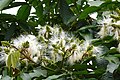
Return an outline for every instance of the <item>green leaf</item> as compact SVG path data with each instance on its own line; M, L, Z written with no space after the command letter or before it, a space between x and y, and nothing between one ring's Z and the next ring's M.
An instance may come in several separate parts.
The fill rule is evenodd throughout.
M38 6L36 8L35 6L37 16L39 17L39 22L42 26L43 25L45 24L43 12L43 8L42 3L39 2Z
M112 63L119 64L119 59L118 58L111 55L107 56L105 56L105 59L109 61L109 63Z
M118 58L110 55L108 56L106 56L105 59L109 61L109 64L107 66L107 70L105 71L108 71L112 73L113 73L115 69L117 69L120 63Z
M113 36L106 36L105 38L101 39L94 39L92 42L92 44L96 46L101 45L108 46L106 47L110 48L114 46L118 46L118 41L113 39Z
M115 69L117 69L119 65L120 64L110 63L107 65L107 70L105 71L110 71L108 72L113 73Z
M17 60L15 61L18 62L20 57L20 52L19 51L15 51L13 55L15 56L13 57Z
M12 78L8 76L6 76L1 79L3 80L12 80Z
M103 56L108 55L113 55L117 53L119 53L117 49L116 48L112 48L114 49L111 49L104 54L103 55Z
M6 66L10 69L12 62L11 61L11 57L12 59L11 55L8 55L7 61L6 62Z
M69 24L70 20L71 19L72 19L74 15L72 11L70 9L66 1L64 0L59 0L60 10L60 15L63 20L63 23L67 25Z
M12 67L15 68L16 68L16 66L19 61L20 56L20 52L18 51L13 52L11 55L12 55L11 64L12 62Z
M53 75L48 77L48 78L42 80L51 80L58 79L58 78L63 76L67 74L64 73L59 75Z
M16 66L19 61L20 56L20 52L18 51L13 51L9 53L8 58L6 62L8 68L10 68L12 66L14 68L16 68Z
M14 55L15 54L11 54L11 63L13 68L16 68L16 63L17 61Z
M15 30L16 30L16 26L17 27L15 23L12 23L10 26L10 27L6 33L5 36L5 40L10 40L11 39L13 35Z
M4 46L10 46L10 43L7 41L1 41L3 47Z
M21 75L18 75L16 80L24 80L19 76Z
M76 20L77 18L77 16L74 16L70 18L67 23L68 24Z
M0 71L2 72L2 76L4 77L8 76L8 68L6 67L5 66L4 70L1 68L3 71L4 72Z
M92 7L89 7L84 10L82 10L84 11L80 14L79 19L84 19L88 17L88 14L95 12L99 10L99 7L94 6L90 6Z
M32 1L33 8L34 7L36 10L36 15L37 15L39 19L39 23L42 25L44 25L45 24L43 12L43 5L41 1L36 0Z
M109 62L105 59L103 58L97 58L95 62L95 65L96 63L98 70L99 68L106 69Z
M36 13L39 18L43 18L43 7L41 2L36 0L34 0L32 4L33 4L34 8L36 9ZM34 6L34 2L38 4L36 4Z
M30 78L36 77L40 77L41 76L46 77L47 75L47 71L45 70L37 69L32 71L34 71L34 73L30 73L28 74L32 77Z
M10 14L0 14L0 21L9 21L13 22L17 21L15 16Z
M22 80L31 80L31 79L30 75L26 73L23 73L19 76L21 76Z
M100 80L118 80L120 79L115 79L113 78L113 74L109 72L107 72L102 75Z
M88 71L86 70L82 70L84 71L79 71L73 72L73 75L84 75L88 74Z
M13 0L0 0L0 10L1 10L5 7L9 5L9 3Z
M90 29L95 28L98 26L90 25L88 26L81 27L78 31L77 29L77 32Z
M33 30L34 30L31 25L30 27L26 22L20 21L18 22L19 26L23 29L22 30L29 33Z
M76 64L70 67L73 69L78 70L83 70L87 69L87 64Z
M93 73L94 73L94 75L98 76L103 74L105 71L105 69L101 68L97 68L97 69L90 73L90 74Z
M99 80L95 78L89 78L87 79L80 79L83 80Z
M119 58L120 58L120 54L115 54L112 56Z
M29 14L30 16L31 6L27 5L22 5L19 9L17 13L17 20L24 21L26 21L26 19L27 21Z
M113 1L108 1L104 2L104 3L100 5L101 11L111 10L115 10L115 9L120 7L119 3L120 5L120 2L115 1L111 2Z

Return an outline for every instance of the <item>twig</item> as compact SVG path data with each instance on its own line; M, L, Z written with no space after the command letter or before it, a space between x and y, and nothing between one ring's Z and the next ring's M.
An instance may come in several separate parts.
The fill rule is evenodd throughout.
M24 55L24 57L36 65L40 66L45 69L55 72L56 72L56 71L50 68L43 66L39 64L38 64L31 59L30 57L25 54L24 53L23 51L25 50L19 52L23 55ZM12 45L12 47L16 49L16 50L20 50L19 49Z
M23 56L24 54L24 57L28 59L30 61L35 64L37 64L37 63L33 61L30 57L23 53L25 52L21 51L20 52ZM19 49L12 45L12 47L19 51Z

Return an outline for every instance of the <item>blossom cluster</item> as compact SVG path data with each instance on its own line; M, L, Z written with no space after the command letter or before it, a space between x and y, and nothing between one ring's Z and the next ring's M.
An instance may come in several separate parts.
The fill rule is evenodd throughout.
M10 49L10 53L16 51L12 51L16 49L20 51L20 53L22 49L22 53L26 53L23 55L27 55L28 57L26 58L29 58L33 60L33 61L37 63L42 61L44 64L48 61L54 63L58 62L59 61L63 61L69 64L73 64L80 61L84 58L91 56L97 55L98 54L102 54L103 52L102 46L93 46L92 44L92 40L94 40L87 37L84 39L80 40L80 39L75 37L75 36L72 32L64 31L61 27L57 25L53 27L47 25L45 26L39 26L39 30L38 35L37 37L33 35L27 34L29 35L20 35L18 38L12 39L10 44L14 47L11 48L8 49ZM16 48L14 49L12 48Z
M52 27L48 26L44 26L46 27L40 27L40 29L38 37L40 40L38 41L41 41L41 37L43 41L41 43L43 42L44 44L44 46L46 45L46 48L44 47L44 49L46 49L44 52L46 52L42 54L46 55L48 56L45 56L46 59L51 60L54 62L56 62L64 60L68 63L73 64L75 63L73 62L78 62L82 60L83 57L84 59L85 55L90 56L98 54L102 54L103 52L103 50L101 46L93 46L92 44L92 40L94 39L90 39L90 38L86 36L87 37L83 40L79 40L81 39L76 38L74 34L70 32L66 31L64 31L61 27L57 26Z
M103 38L107 36L113 36L114 39L119 40L120 38L120 15L119 17L120 13L120 10L119 9L115 9L117 10L113 12L104 12L103 15L103 20L102 21L98 21L99 24L102 25L102 26L98 34L100 35L100 38ZM107 14L107 15L106 16L106 14Z
M100 31L98 33L100 37L101 38L105 38L103 37L109 36L113 37L113 39L117 40L119 42L118 47L119 48L117 48L120 53L120 10L118 9L114 10L116 11L109 12L111 11L107 12L104 12L103 15L103 20L102 21L98 21L99 24L102 25Z

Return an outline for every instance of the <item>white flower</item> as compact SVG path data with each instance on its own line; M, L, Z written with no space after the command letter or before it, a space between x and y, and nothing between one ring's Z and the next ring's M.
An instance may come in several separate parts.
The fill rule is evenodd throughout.
M104 16L103 20L99 20L98 23L98 24L102 25L102 26L99 32L98 33L100 36L100 38L104 38L106 36L110 34L110 35L114 34L112 32L112 30L115 28L111 27L112 23L112 18L109 17L105 18Z
M38 34L40 35L37 36L41 37L40 36L48 37L48 33L52 35L53 29L53 28L47 25L45 26L39 26L39 30ZM48 28L50 31L50 32L47 30Z
M104 12L103 17L104 17L103 20L99 21L98 20L98 24L101 24L102 26L99 32L98 33L100 36L100 38L103 38L107 36L113 36L114 39L119 40L120 32L119 26L120 24L120 20L116 20L113 18L111 18L110 14L113 14L110 12ZM114 15L119 15L115 12L113 12Z
M64 56L66 58L68 63L73 64L76 62L78 62L82 59L84 54L88 51L88 53L89 55L89 51L90 52L91 55L91 51L90 51L87 50L93 45L91 44L92 40L92 36L90 35L83 35L85 40L80 40L77 38L73 36L75 35L71 33L71 34L65 31L61 28L58 28L58 26L52 27L48 26L49 28L49 31L45 30L47 29L47 26L44 27L42 27L39 32L39 38L40 36L44 38L45 38L46 32L51 36L47 38L46 37L47 41L43 42L46 46L43 50L42 52L44 56L45 60L50 60L55 63L55 62L62 61ZM96 53L103 53L99 51L101 51L101 48L97 47L92 48L95 50L92 52Z
M119 30L120 29L116 28L114 34L114 39L117 39L118 41L119 37Z
M83 57L78 55L80 51L79 44L78 40L74 37L73 36L72 34L69 34L63 30L61 29L63 28L58 28L56 25L54 28L50 27L50 28L52 32L51 31L51 36L48 40L48 47L47 47L49 51L49 54L48 54L53 61L53 62L57 62L62 60L63 58L63 54L64 54L69 50L71 50L74 45L76 45L75 49L69 52L71 53L67 54L67 55L71 55L72 54L71 58L72 57L74 56L75 61L73 60L74 63L77 59L77 61L80 60L80 57ZM76 55L77 58L75 60L75 56L77 53L77 57ZM57 47L52 46L54 45ZM39 30L41 31L43 30ZM38 32L40 33L42 32ZM72 53L73 51L73 55Z
M104 11L102 14L103 17L110 18L112 16L109 16L113 13L110 11Z
M68 59L68 64L69 62L72 66L76 60L77 55L75 54L74 53L72 57L71 55Z
M69 48L70 50L70 44L66 44L65 46L65 50L66 52Z
M54 35L49 39L52 44L55 44L59 42L59 40L57 36L55 35Z
M32 58L34 62L37 62L38 61L38 57L37 56Z
M98 33L101 39L102 38L103 38L107 36L113 36L114 34L114 28L111 26L102 26L102 27Z
M68 64L69 62L72 66L75 62L78 62L82 59L83 55L83 53L78 51L75 51L68 59Z
M103 20L97 22L100 24L104 26L110 26L112 23L112 18L103 18Z
M41 48L42 47L41 44L38 43L37 38L33 35L22 35L16 39L13 39L13 44L16 48L20 49L18 48L23 48L23 43L27 42L28 40L29 44L28 51L30 53L31 57L34 57L36 55L40 55L40 51L39 51Z
M114 34L114 28L112 26L108 26L110 27L107 27L107 35L113 36Z
M67 38L67 35L65 34L68 34L62 31L60 34L59 34L61 39L63 39Z
M55 63L55 62L62 61L63 58L63 56L61 55L61 53L59 53L59 51L57 52L56 51L50 51L50 58ZM48 57L47 58L49 59ZM61 51L60 51L61 52Z
M118 25L120 25L120 21L116 21L118 22L113 22L113 24Z
M73 43L71 43L69 44L76 45L76 47L73 51L71 55L68 59L68 64L69 62L72 66L74 63L75 62L79 62L82 58L83 56L86 52L89 46L90 48L91 44L91 40L87 40L80 44L79 45L78 41L76 41L76 38Z
M91 44L91 40L87 40L89 39L85 40L80 46L81 46L80 50L81 48L81 51L87 51L88 48Z

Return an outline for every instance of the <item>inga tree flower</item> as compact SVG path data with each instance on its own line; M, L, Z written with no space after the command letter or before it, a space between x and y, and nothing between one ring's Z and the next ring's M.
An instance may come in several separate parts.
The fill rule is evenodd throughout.
M102 18L104 19L100 22L97 22L102 26L99 32L98 33L100 36L100 38L103 38L107 36L108 35L112 36L113 34L113 32L112 32L114 28L110 25L112 25L112 18L108 17L106 20L106 18Z
M98 24L102 25L101 26L101 28L99 32L98 33L101 39L102 38L103 38L107 36L113 36L114 39L119 40L120 36L120 24L119 13L117 11L115 12L111 15L110 14L106 16L108 17L106 18L104 17L102 21L99 22L98 20Z
M51 26L46 26L42 27L41 25L39 33L38 38L41 37L43 38L43 41L42 41L46 46L46 48L44 48L43 58L47 59L45 60L50 60L54 63L58 62L59 61L66 60L64 61L72 65L76 62L78 62L83 59L84 55L85 54L89 56L89 54L90 56L93 52L94 54L100 52L98 53L103 52L100 50L102 50L101 48L96 46L97 47L92 48L92 43L91 45L92 39L93 38L89 35L84 35L85 40L81 40L75 37L76 36L72 33L67 32L63 30L63 29L58 26L50 27Z
M77 62L81 61L84 57L88 57L93 55L91 54L102 53L102 51L101 47L93 46L92 43L93 38L89 35L84 35L85 40L80 40L78 37L77 39L73 33L71 33L67 32L63 30L63 29L58 26L56 26L52 27L47 25L47 26L42 27L41 25L39 30L38 35L37 37L33 35L21 35L17 38L12 40L12 45L16 47L17 49L22 50L26 50L30 57L34 62L40 62L40 60L44 61L41 63L47 64L47 62L50 62L55 63L59 61L63 61L72 65L76 62Z
M30 46L26 47L28 52L31 56L32 57L34 57L36 54L38 58L40 55L40 51L38 50L42 48L40 47L42 47L40 43L38 43L37 38L33 35L21 35L17 38L12 40L13 41L13 45L17 48L20 49L24 48L24 43L28 42L28 45ZM36 59L35 61L37 61Z

